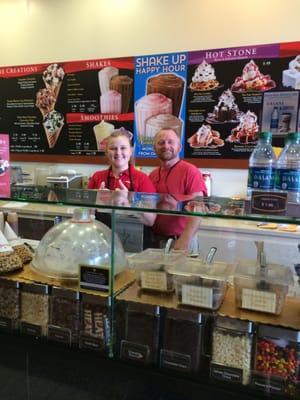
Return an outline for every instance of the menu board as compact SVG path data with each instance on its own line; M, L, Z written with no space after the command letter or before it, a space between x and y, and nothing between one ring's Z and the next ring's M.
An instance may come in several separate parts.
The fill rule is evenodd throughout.
M153 138L160 128L173 128L180 138L182 145L181 157L193 159L195 164L211 162L210 166L218 165L230 168L231 164L225 163L221 160L246 161L257 143L259 131L271 131L273 135L273 146L282 146L287 133L300 129L299 97L300 85L300 42L259 45L132 57L46 63L26 66L0 67L0 131L9 133L10 139L10 150L13 155L30 155L52 156L78 157L81 163L104 154L107 138L112 131L123 127L132 132L136 158L150 160L156 157L153 148Z
M10 148L12 153L33 153L79 155L95 155L105 151L105 138L115 129L122 127L133 131L133 71L134 67L133 58L93 60L34 65L23 67L6 67L0 69L1 110L0 127L9 133L11 141Z
M299 93L290 89L296 89L297 85L285 79L289 66L294 57L280 57L280 44L252 46L194 52L189 53L187 106L185 156L190 157L234 159L232 158L248 158L257 142L258 134L261 130L273 132L273 145L278 146L282 145L284 136L290 131L295 131L298 111Z
M9 141L9 135L0 133L0 197L9 197L10 195L10 172L9 168L10 164Z

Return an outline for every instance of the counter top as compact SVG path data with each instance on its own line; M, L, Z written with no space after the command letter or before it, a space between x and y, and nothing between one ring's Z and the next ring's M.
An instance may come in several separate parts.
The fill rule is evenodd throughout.
M267 229L263 227L258 227L258 222L248 220L212 217L201 217L202 221L200 229L205 230L209 230L233 232L264 234L269 236L297 238L300 238L300 226L289 226L295 229L295 232L281 231L282 224L277 224L277 229ZM17 211L20 215L49 216L56 216L71 217L76 206L69 206L57 204L35 203L10 201L0 200L0 211ZM124 216L124 211L118 211L118 215L120 213ZM104 209L100 211L105 212L109 210Z

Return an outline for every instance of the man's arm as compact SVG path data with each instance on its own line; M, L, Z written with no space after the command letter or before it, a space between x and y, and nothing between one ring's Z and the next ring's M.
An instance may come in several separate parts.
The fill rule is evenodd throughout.
M180 236L176 241L174 247L174 249L179 250L187 250L189 249L189 245L193 237L198 230L199 227L201 223L201 218L199 217L186 217L188 220L186 225L185 228Z

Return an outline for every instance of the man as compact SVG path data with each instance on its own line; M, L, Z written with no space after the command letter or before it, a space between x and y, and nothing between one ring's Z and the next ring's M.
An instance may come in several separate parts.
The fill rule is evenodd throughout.
M154 149L160 161L160 166L151 172L149 176L155 186L158 193L165 193L177 195L198 195L202 196L207 194L205 183L201 173L195 166L185 161L180 159L179 154L181 150L181 144L180 139L174 130L169 128L164 128L155 135L154 142ZM200 224L200 218L196 217L189 217L166 215L158 215L152 229L155 236L159 239L164 239L174 236L177 238L174 248L177 249L187 250L195 233L196 233Z

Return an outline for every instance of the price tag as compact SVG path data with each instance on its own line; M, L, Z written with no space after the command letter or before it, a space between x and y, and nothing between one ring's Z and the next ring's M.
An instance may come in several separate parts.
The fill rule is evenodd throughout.
M251 213L264 214L285 215L287 207L287 193L274 192L263 192L253 191L251 199Z
M79 268L80 283L80 287L82 288L100 291L109 291L110 287L110 266L100 266L80 265Z
M271 292L257 290L244 288L242 290L242 308L259 311L262 311L272 313L276 313L276 294Z
M190 305L207 308L212 308L213 306L213 289L204 287L191 285L185 285L187 284L183 285L182 286L182 304Z
M167 289L167 275L165 272L161 271L142 271L141 274L141 287L145 289L151 289L155 290L166 291Z

